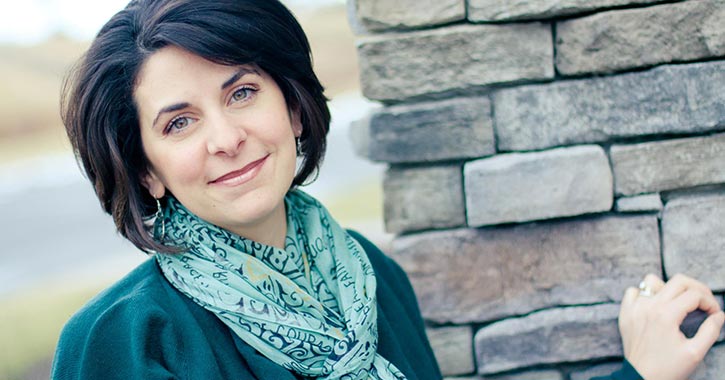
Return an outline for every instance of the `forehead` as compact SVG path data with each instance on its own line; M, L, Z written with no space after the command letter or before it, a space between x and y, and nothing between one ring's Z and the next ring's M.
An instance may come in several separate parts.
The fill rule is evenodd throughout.
M135 88L138 89L145 86L150 82L168 82L170 79L177 78L191 79L198 78L205 81L212 77L220 76L220 77L232 75L242 67L246 67L251 71L259 72L260 70L252 64L235 66L224 65L212 62L190 52L177 47L169 46L158 50L149 56L142 65L136 79Z
M252 64L235 66L217 64L178 47L169 46L158 50L148 57L141 67L136 79L133 96L138 107L141 112L149 108L154 108L169 102L183 100L178 98L193 95L205 90L219 90L238 74L253 74L265 81L268 76L261 69Z

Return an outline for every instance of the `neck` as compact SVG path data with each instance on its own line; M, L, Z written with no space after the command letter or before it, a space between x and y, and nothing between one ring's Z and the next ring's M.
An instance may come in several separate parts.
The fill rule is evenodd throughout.
M238 235L265 245L272 246L277 248L284 249L284 244L287 231L287 220L285 202L283 201L276 209L262 220L256 222L251 226L240 226L230 230Z

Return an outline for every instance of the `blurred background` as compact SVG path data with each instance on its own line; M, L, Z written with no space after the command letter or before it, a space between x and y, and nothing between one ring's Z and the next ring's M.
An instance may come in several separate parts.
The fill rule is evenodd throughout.
M72 155L59 115L60 89L64 77L105 21L125 6L127 0L24 0L0 5L0 379L47 379L58 333L69 316L91 297L146 259L145 255L117 235L110 217L103 213L89 183L82 175ZM347 22L344 0L286 0L287 4L297 16L311 41L316 70L327 90L333 117L327 156L318 180L306 189L325 204L342 225L359 230L384 247L389 240L382 227L381 167L355 157L349 138L350 123L364 116L374 105L360 96L354 39Z

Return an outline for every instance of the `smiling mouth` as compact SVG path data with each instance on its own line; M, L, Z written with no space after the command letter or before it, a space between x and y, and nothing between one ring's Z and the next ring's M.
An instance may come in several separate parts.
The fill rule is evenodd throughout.
M247 182L255 177L261 169L264 163L269 156L269 153L267 155L258 160L252 162L248 164L241 169L230 172L209 182L209 184L216 184L230 186L236 186Z

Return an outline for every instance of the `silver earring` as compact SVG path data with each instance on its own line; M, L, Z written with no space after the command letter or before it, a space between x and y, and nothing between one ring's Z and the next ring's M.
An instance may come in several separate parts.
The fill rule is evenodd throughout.
M303 154L302 152L301 141L300 137L295 137L296 143L296 152L297 156L301 156Z
M155 215L155 220L157 221L161 221L161 236L160 240L163 241L165 236L165 220L164 220L161 206L160 202L158 198L155 198L156 203L157 207L157 211Z

